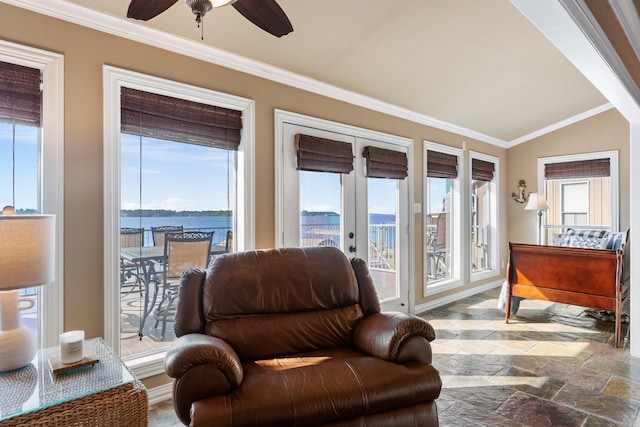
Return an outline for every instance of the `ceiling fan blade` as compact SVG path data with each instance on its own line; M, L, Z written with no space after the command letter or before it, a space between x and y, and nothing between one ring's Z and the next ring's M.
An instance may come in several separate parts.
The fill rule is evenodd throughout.
M177 2L179 0L131 0L127 13L127 17L146 21L159 15Z
M293 31L292 25L285 13L275 0L238 0L231 5L247 19L257 26L275 36L280 37Z

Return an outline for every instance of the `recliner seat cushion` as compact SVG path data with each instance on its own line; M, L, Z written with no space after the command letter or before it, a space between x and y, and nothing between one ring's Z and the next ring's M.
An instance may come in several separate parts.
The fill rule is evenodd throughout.
M436 399L439 395L441 385L438 372L430 365L419 363L396 364L362 354L352 349L332 349L328 351L320 351L243 364L245 371L245 379L242 386L228 395L212 397L195 403L193 413L198 415L198 424L219 426L238 425L284 426L289 425L312 425L386 411Z

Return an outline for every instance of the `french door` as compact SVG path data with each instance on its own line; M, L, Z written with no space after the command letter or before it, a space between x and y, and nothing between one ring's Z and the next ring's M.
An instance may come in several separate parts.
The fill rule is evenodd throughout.
M280 188L281 218L277 242L279 246L300 247L331 245L340 248L349 258L358 257L367 261L383 310L409 311L408 280L408 187L407 180L371 178L365 176L365 160L361 153L367 145L406 152L406 146L400 146L377 140L337 131L295 123L283 122L281 129L281 148L282 158ZM297 133L351 144L354 157L354 170L349 173L333 173L297 170L295 140Z

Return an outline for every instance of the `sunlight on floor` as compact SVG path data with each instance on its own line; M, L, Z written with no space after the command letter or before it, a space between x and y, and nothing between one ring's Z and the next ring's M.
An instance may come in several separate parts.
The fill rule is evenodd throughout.
M508 385L512 386L519 385L528 385L537 388L542 388L550 379L547 377L525 376L501 376L497 375L471 376L441 375L443 386L449 389L457 388L482 387L500 385Z

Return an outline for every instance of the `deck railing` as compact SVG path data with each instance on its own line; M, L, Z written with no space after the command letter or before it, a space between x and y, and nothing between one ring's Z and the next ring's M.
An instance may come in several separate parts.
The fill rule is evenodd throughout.
M375 224L369 226L369 230L368 234L369 240L369 257L368 264L370 268L395 271L396 247L396 228L395 224ZM320 223L318 224L309 224L301 225L300 230L300 240L301 246L329 246L340 247L340 224L332 224Z

